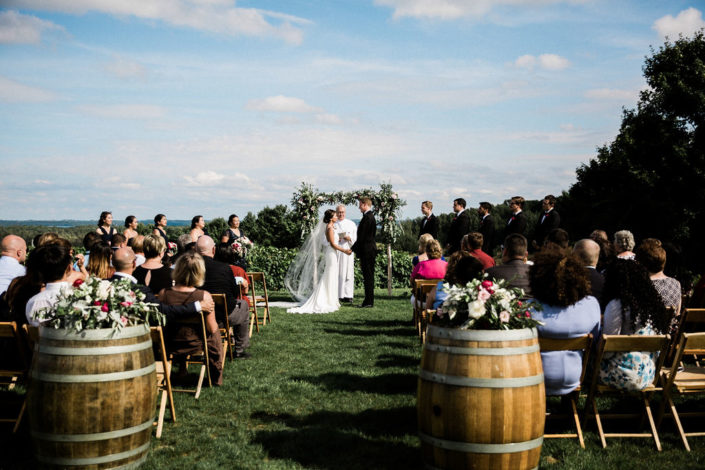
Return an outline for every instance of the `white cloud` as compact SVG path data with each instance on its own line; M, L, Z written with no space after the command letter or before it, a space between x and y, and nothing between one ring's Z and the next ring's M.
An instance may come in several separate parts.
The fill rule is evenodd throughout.
M692 7L680 12L675 18L671 15L667 15L656 20L652 27L661 36L676 39L680 33L685 36L689 36L701 29L705 27L705 22L702 16L702 12Z
M22 84L2 76L0 76L0 101L9 102L46 102L55 100L57 97L53 92L46 90Z
M343 123L343 120L339 116L332 114L324 113L315 115L316 121L324 124L328 124L339 125Z
M235 8L235 0L168 0L154 1L132 0L111 1L107 0L54 0L50 2L43 0L6 0L6 6L24 9L45 10L79 15L94 11L120 17L131 16L146 20L159 20L176 27L185 27L218 34L233 36L275 37L291 44L300 44L303 39L303 32L299 26L311 24L310 20L282 13L252 8Z
M109 105L105 106L89 105L77 106L78 110L87 114L103 118L124 119L131 119L135 120L144 119L155 119L163 117L167 114L165 108L153 105L137 104L123 104L119 105Z
M144 78L147 74L147 69L139 63L119 56L116 56L112 62L105 65L105 70L112 75L122 79L135 78Z
M532 69L537 66L547 70L561 70L570 66L570 61L564 57L554 54L542 54L537 57L532 55L527 54L521 56L515 60L514 64L516 67L523 68Z
M425 19L452 20L462 18L471 18L475 19L483 17L497 7L507 6L514 7L529 7L563 3L584 3L580 0L375 0L375 4L390 7L394 9L393 18L396 19L406 17Z
M40 19L34 16L22 14L16 11L9 10L0 12L0 44L40 44L43 31L54 30L65 31L62 27L51 22Z
M183 177L187 184L187 186L201 187L214 184L219 184L225 179L225 175L209 170L210 171L201 172L197 173L195 177L189 176L185 176Z
M280 95L259 99L250 100L246 105L246 109L260 111L294 113L307 113L322 112L321 108L312 106L306 103L303 99Z

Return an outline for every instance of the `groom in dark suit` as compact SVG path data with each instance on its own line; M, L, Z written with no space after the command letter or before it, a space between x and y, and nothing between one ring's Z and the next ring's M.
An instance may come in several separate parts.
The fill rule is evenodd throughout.
M432 213L433 205L431 201L424 201L421 205L421 210L424 216L424 218L421 223L421 227L419 237L422 235L427 233L431 235L434 239L438 239L438 232L439 224L436 216Z
M455 214L453 219L447 236L446 255L448 256L460 250L462 238L470 231L470 220L466 210L466 201L462 198L454 199L453 206L453 210Z
M361 269L363 276L365 296L360 308L372 308L374 303L374 272L376 253L376 245L375 241L376 227L376 222L371 209L372 203L370 198L361 198L359 201L359 208L363 216L357 228L357 237L356 241L351 248L360 260Z

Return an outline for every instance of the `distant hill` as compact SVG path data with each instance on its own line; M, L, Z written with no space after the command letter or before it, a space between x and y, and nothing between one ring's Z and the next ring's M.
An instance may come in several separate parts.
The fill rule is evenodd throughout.
M67 228L81 226L96 226L96 220L76 220L72 219L58 220L8 220L0 219L0 226L41 226L48 227ZM190 226L191 220L174 220L168 219L168 226ZM152 218L138 221L146 225L153 224ZM117 228L123 226L120 222L113 225Z

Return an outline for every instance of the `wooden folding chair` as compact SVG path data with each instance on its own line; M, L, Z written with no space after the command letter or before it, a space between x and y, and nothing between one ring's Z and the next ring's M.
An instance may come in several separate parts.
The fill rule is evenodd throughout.
M546 420L561 419L566 419L572 417L575 424L576 433L550 434L544 434L544 438L578 438L581 448L585 449L584 439L577 408L577 402L580 396L582 390L582 386L590 354L590 350L592 343L592 334L587 334L578 338L558 339L539 337L539 343L541 352L554 351L582 351L582 368L580 378L580 383L576 389L564 396L568 397L571 407L571 414L560 413L560 414L546 412Z
M29 369L27 344L23 338L17 326L16 322L0 322L0 340L3 344L3 348L4 356L0 365L0 383L7 388L7 396L3 395L4 397L3 402L8 405L12 405L19 404L19 412L15 417L0 418L0 422L14 423L13 434L17 431L25 411L27 398L26 393L18 398L13 397L16 391L15 388L17 384L26 384Z
M705 368L698 365L683 365L681 359L686 355L700 355L705 354L705 332L698 333L682 333L673 363L669 370L661 371L661 381L664 391L664 398L658 416L658 423L663 419L666 402L671 412L666 415L674 419L683 444L687 451L691 451L687 437L705 437L705 432L685 432L679 417L704 416L705 412L678 412L672 400L674 394L684 395L689 394L705 394Z
M425 309L421 311L420 320L420 341L422 345L426 343L427 331L428 325L431 324L433 316L437 310L429 309Z
M701 308L685 308L681 314L673 336L669 353L667 364L672 364L678 346L684 333L705 332L705 309ZM697 366L702 366L697 355L693 355L692 358L695 362Z
M661 366L668 351L670 337L667 335L603 335L599 344L590 390L588 395L585 413L585 421L590 418L595 418L603 449L607 446L606 437L642 437L653 438L658 452L662 449L650 405L650 401L654 394L663 391L663 387L658 385ZM626 390L618 389L599 383L599 369L605 353L620 353L633 351L658 353L655 364L655 373L654 380L645 388L641 390ZM639 396L643 406L643 413L619 413L599 414L596 398L604 395ZM641 417L643 422L644 414L648 420L651 433L604 433L602 419L630 418ZM593 411L590 416L590 407Z
M176 422L176 415L170 376L171 372L171 360L169 360L165 345L163 331L161 326L150 327L151 338L155 352L155 360L157 375L157 388L161 395L158 418L155 424L157 425L156 438L161 438L167 402L168 402L171 414L171 418L172 422Z
M216 322L218 323L222 341L223 341L223 350L225 354L226 351L232 361L233 359L233 349L234 345L232 335L232 331L229 322L229 311L225 294L211 294L215 305L215 310ZM223 365L225 364L226 354L223 355Z
M413 313L413 322L419 336L422 336L421 321L421 313L425 308L426 299L429 292L431 292L441 279L415 279L413 291L414 298Z
M203 347L199 350L185 355L185 363L187 370L189 365L194 364L200 364L198 381L195 389L190 389L172 388L173 392L195 393L195 399L199 399L205 375L208 380L208 387L212 386L209 363L209 357L207 341L207 333L205 319L202 311L192 316L178 318L174 323L192 326L198 332L200 332ZM172 359L177 355L169 354Z
M259 332L259 325L263 326L271 322L271 317L268 299L268 291L267 291L265 275L263 272L247 272L248 281L250 285L250 289L249 293L251 297L251 303L250 307L254 314L254 317L257 321L257 332ZM262 290L261 295L257 295L257 291L256 282L260 282L262 286ZM261 320L260 320L257 309L258 305L263 309L263 315ZM251 332L253 325L251 325Z

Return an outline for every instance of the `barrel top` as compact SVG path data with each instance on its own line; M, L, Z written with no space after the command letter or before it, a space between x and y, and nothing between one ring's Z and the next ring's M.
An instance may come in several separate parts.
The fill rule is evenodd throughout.
M432 337L454 339L473 341L514 341L538 338L538 333L536 328L530 328L511 330L466 330L440 327L432 325L429 325L428 335Z
M39 337L49 339L78 341L87 340L85 341L97 340L120 339L136 337L149 334L149 326L144 324L134 326L124 327L120 330L115 330L111 328L97 329L89 329L78 332L68 329L57 329L49 327L40 326L39 331Z

